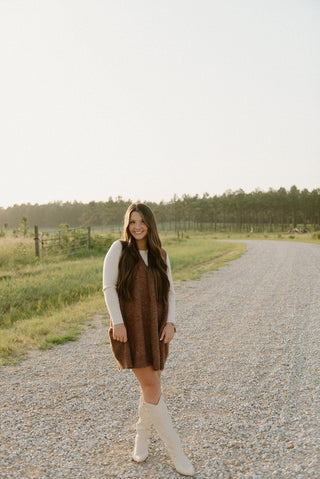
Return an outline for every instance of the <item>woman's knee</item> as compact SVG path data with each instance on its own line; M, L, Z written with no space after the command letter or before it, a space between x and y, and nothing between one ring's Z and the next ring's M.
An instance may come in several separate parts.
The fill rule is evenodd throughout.
M158 372L158 371L153 370L153 368L141 368L137 369L133 369L136 376L143 391L145 390L154 391L159 391L161 387L160 376Z
M141 383L147 385L152 385L160 382L160 380L159 376L155 370L151 367L144 367L146 368L141 368L133 369L134 372L140 384Z

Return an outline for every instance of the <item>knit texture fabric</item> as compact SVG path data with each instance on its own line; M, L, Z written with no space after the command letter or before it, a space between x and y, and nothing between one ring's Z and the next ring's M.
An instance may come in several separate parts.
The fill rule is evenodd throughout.
M151 366L156 370L163 370L169 351L169 345L160 340L161 335L167 321L168 311L168 304L159 303L156 299L154 279L152 269L146 265L140 256L136 277L134 282L133 301L128 301L119 296L120 308L127 331L128 342L124 343L113 339L113 330L112 325L109 330L109 335L111 348L120 370L123 369L140 368ZM163 249L162 253L166 258L166 253Z

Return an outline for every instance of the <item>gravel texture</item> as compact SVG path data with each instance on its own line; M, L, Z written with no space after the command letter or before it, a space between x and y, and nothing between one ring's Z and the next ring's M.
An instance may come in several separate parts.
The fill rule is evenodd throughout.
M247 240L247 253L227 266L196 281L190 281L177 285L177 315L178 329L163 376L163 392L175 424L180 433L187 454L194 463L197 479L226 478L320 478L319 412L320 384L319 332L320 290L320 246L312 244ZM131 460L139 393L137 383L131 371L118 371L107 341L107 329L101 317L96 317L77 342L66 344L45 352L35 352L19 366L1 367L0 407L1 411L0 478L76 479L129 478L172 479L182 477L174 471L163 444L154 432L149 456L145 463L137 464Z

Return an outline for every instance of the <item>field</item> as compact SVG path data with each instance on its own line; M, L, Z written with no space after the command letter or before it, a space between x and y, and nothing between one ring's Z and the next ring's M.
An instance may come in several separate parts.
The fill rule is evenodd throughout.
M35 348L46 349L58 344L77 339L84 327L90 327L90 322L96 313L103 315L107 318L103 295L101 290L103 257L116 237L105 233L93 238L94 249L89 252L82 252L81 256L61 257L55 256L40 260L35 258L33 238L15 238L9 234L0 239L0 364L10 364L21 361L30 350ZM215 240L232 239L272 239L288 241L306 241L320 244L320 233L287 235L283 234L237 234L231 235L193 232L186 234L182 238L173 233L162 235L162 242L170 257L174 281L181 281L198 278L205 272L216 269L242 254L245 248L244 243L231 243Z
M105 314L106 310L101 289L102 277L102 267L104 255L115 238L109 235L103 238L104 247L81 255L81 257L55 257L42 260L35 258L33 239L12 238L8 235L0 240L0 365L10 364L20 361L33 348L46 349L63 342L76 340L85 325L90 327L90 322L95 314ZM201 276L205 272L219 267L228 261L240 255L244 248L243 244L232 244L215 241L209 236L196 235L179 239L174 235L166 235L162 239L171 261L174 280L180 281ZM103 239L99 236L100 246Z

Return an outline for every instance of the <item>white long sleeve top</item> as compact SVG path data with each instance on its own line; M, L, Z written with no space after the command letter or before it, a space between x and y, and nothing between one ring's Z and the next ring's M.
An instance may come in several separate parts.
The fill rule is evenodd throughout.
M118 240L113 243L105 257L103 268L103 289L106 305L112 321L114 325L123 323L123 319L120 307L119 299L116 288L118 276L118 267L122 249L122 245L120 240ZM167 256L167 264L168 268L167 272L170 285L168 299L168 315L167 322L175 323L175 293L169 257ZM139 250L140 253L145 264L148 265L148 250Z

